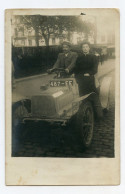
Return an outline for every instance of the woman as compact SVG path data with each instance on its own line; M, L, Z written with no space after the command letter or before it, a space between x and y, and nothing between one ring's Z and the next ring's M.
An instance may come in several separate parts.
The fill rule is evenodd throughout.
M97 72L98 64L97 57L94 55L90 53L90 44L88 42L84 42L81 44L82 50L82 52L78 57L76 61L76 65L74 71L75 75L79 88L79 92L80 96L82 96L89 93L93 92L97 92L95 85L95 80L94 76Z

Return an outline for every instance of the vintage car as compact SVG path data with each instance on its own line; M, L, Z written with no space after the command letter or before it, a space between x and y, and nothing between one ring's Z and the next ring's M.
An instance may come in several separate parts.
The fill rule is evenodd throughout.
M13 114L12 118L13 128L13 133L14 133L19 123L25 123L28 121L38 122L38 121L51 123L52 124L57 124L65 127L69 123L75 121L75 127L79 134L80 139L84 147L89 147L91 143L93 135L94 129L94 120L102 118L103 114L103 109L108 109L109 105L109 91L111 79L110 77L104 77L101 81L100 85L99 94L93 92L83 96L79 96L78 84L73 76L68 77L65 73L63 69L59 68L54 70L54 75L53 79L49 81L46 85L40 85L39 92L30 97L22 97L22 99L17 101L13 103L12 110Z

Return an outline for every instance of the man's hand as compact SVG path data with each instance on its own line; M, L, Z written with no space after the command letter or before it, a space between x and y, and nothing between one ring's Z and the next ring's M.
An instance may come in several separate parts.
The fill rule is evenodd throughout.
M65 69L65 71L68 75L69 72L69 69Z
M84 76L90 76L90 74L89 73L85 73Z
M48 69L47 72L49 74L51 74L53 70L54 69Z

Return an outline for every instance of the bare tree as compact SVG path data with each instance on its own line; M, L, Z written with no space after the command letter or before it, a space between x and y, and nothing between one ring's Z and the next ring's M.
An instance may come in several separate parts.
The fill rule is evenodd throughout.
M81 32L85 33L87 39L88 37L88 33L89 35L92 30L94 33L94 25L88 22L81 20L81 17L77 16L49 16L33 15L31 15L26 16L20 16L21 18L22 23L29 29L34 29L35 33L36 45L39 46L39 40L41 37L41 35L44 39L47 47L48 46L49 46L50 35L54 35L55 37L64 36L64 34L67 34L67 39L70 41L71 36L72 32Z
M71 35L73 32L84 33L86 37L86 39L88 39L88 35L92 32L90 31L94 31L94 25L92 23L88 22L82 20L80 16L59 16L58 19L58 25L60 34L64 32L62 31L66 31L67 33L67 37L70 42Z

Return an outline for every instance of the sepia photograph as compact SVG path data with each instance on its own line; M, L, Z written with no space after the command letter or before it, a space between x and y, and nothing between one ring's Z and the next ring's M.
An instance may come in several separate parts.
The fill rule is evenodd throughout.
M114 157L114 139L115 101L114 97L115 91L115 82L114 78L115 66L115 21L108 17L101 18L81 13L81 16L61 16L23 15L14 15L11 22L12 28L12 118L12 156L15 157L87 157Z
M116 129L116 119L118 119L118 113L119 91L118 87L119 65L119 13L117 9L85 9L74 11L68 10L61 12L48 10L42 10L38 12L18 11L11 10L10 25L10 62L9 60L10 68L9 75L11 80L10 105L11 114L10 121L10 131L7 136L9 139L10 145L9 149L11 154L10 157L14 159L18 158L22 160L26 158L61 159L99 159L106 159L108 158L115 159L117 153L116 152L116 145L117 139L115 135L117 133L119 136L119 124ZM28 184L19 180L17 184ZM109 182L116 184L111 177ZM91 180L88 184L92 184ZM65 181L60 183L65 184Z

